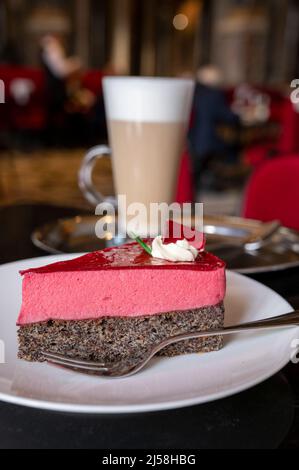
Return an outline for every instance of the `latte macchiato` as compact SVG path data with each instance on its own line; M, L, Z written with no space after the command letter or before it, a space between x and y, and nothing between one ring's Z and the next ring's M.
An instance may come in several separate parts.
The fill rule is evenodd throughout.
M92 186L92 171L95 160L106 154L111 154L114 180L117 195L126 196L127 207L137 203L142 204L148 215L150 203L163 203L170 204L174 201L180 160L185 141L186 131L190 115L194 86L193 80L137 77L107 77L102 79L110 145L111 149L106 146L99 146L92 149L87 153L80 171L79 184L87 199L91 202L100 203L108 200ZM149 227L144 221L138 229L139 234L145 235L149 233ZM132 214L128 214L126 223Z
M115 186L118 194L125 194L127 198L127 204L138 202L145 204L149 211L149 204L154 202L171 204L174 200L180 160L185 141L186 130L189 119L194 86L192 80L175 79L133 78L117 78L109 77L104 79L104 93L108 123L109 138L112 151L112 162Z

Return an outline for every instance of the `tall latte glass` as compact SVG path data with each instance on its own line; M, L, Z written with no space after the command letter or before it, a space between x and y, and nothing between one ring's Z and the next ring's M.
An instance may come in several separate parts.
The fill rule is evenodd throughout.
M193 80L183 79L145 78L133 77L108 77L103 80L104 97L108 124L109 139L111 148L100 146L93 149L87 154L81 173L81 187L90 201L96 203L100 202L104 199L97 193L91 185L91 171L94 160L107 153L112 155L112 163L114 182L117 195L125 195L127 207L134 203L143 203L149 213L151 203L172 203L174 199L178 174L178 169L186 135L186 131L190 115L194 86ZM139 228L139 233L144 234L150 230L148 226Z

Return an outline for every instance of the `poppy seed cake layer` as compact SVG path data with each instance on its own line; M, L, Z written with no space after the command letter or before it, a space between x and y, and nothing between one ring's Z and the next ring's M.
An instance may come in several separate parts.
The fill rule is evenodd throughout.
M96 361L98 360L111 362L126 358L133 358L139 356L154 345L159 343L164 339L182 333L194 331L204 331L210 329L217 329L223 327L224 321L224 310L223 301L215 305L184 311L177 311L148 316L128 317L103 317L99 319L91 320L69 321L53 320L21 326L18 331L19 341L19 358L31 361L44 361L40 350L63 354L69 357ZM219 336L184 341L167 347L159 353L166 356L173 356L179 354L190 353L207 352L219 350L223 344L223 338Z

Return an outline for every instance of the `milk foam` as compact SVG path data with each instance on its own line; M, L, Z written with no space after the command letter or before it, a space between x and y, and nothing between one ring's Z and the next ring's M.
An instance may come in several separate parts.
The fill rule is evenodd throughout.
M193 80L183 79L152 78L140 77L105 77L103 81L104 96L107 115L109 120L152 122L188 122L191 110L194 88L194 84Z

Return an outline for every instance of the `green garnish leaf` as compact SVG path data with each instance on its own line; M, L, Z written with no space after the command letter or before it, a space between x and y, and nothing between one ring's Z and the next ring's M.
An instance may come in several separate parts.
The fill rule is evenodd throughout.
M148 245L138 236L132 232L133 233L131 233L134 240L139 243L140 246L150 255L152 255L152 250L149 245Z

